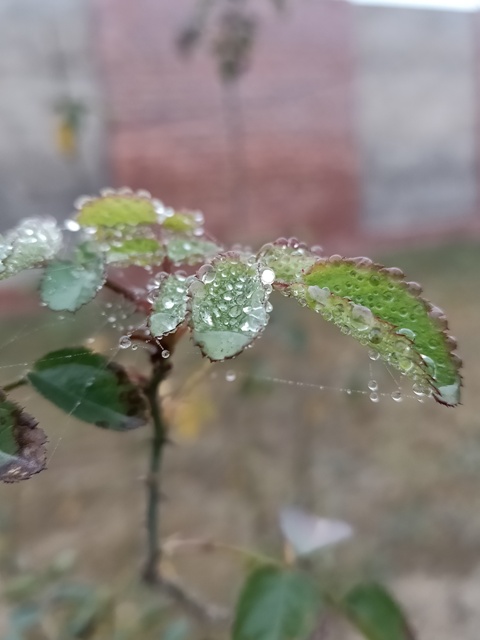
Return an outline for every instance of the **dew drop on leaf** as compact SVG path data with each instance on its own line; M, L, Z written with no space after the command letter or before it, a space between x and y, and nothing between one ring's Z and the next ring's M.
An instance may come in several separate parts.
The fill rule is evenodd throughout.
M132 343L130 338L128 337L130 336L124 335L126 336L122 336L119 341L119 347L122 349L126 349L130 347L131 347Z
M275 280L275 273L272 269L268 268L267 268L262 271L261 276L261 280L263 284L272 284Z

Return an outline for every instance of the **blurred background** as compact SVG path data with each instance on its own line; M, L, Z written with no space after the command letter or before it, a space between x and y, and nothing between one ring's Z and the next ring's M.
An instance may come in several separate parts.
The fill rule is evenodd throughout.
M178 355L168 409L175 444L165 455L163 535L210 536L220 541L272 551L281 547L276 518L279 507L293 502L325 517L341 518L356 527L353 540L315 561L314 571L338 581L369 575L392 584L424 640L477 640L480 621L480 371L479 299L480 241L480 9L473 0L368 1L315 0L0 0L0 232L31 215L71 216L73 200L104 186L146 188L169 205L204 210L208 228L222 241L254 244L293 234L332 253L365 254L405 270L409 279L421 281L429 298L446 311L464 359L466 384L463 406L453 410L413 399L407 387L401 404L389 398L396 384L388 370L338 331L283 300L275 299L271 325L253 350L225 366L207 367L187 341ZM36 579L54 563L100 598L115 597L125 629L140 616L138 600L147 598L136 580L143 553L144 476L149 432L107 433L68 418L21 389L14 396L39 418L50 438L50 469L25 484L0 487L0 579L5 588L0 613L2 639L13 608L25 595L12 594L12 581ZM17 378L46 350L83 343L106 352L116 347L128 310L114 297L99 298L75 316L62 316L39 308L30 279L15 278L0 287L0 384ZM206 600L228 605L239 586L243 568L229 557L191 554L177 561L174 570ZM373 377L380 384L381 402L370 403L367 384ZM127 364L147 362L141 349L118 356ZM211 629L193 638L224 637ZM32 638L58 638L45 632Z

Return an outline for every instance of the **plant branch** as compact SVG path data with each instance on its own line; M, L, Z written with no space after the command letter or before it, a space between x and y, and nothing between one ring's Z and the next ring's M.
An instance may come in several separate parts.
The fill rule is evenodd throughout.
M151 310L151 305L145 298L137 296L134 291L110 277L108 277L104 286L115 293L120 295L127 300L134 304L137 309L142 312L148 314Z
M23 378L16 381L10 383L3 386L2 389L5 392L9 392L21 387L27 384L27 379Z
M161 410L159 394L159 386L169 372L171 365L161 355L158 350L151 356L153 366L153 370L151 378L147 385L145 392L151 411L153 434L151 445L149 471L146 482L147 490L147 556L143 573L143 578L147 584L155 584L159 582L159 564L161 552L159 537L159 526L160 518L159 507L161 494L160 487L160 474L163 449L168 442L167 430Z

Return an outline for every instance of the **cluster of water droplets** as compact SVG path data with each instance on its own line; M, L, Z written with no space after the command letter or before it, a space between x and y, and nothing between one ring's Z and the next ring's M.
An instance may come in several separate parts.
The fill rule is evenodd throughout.
M4 237L0 237L0 277L7 277L25 269L31 268L44 261L52 259L58 252L62 244L62 234L54 218L29 218L24 220L14 229L8 232Z
M288 284L300 281L303 273L307 270L318 260L321 247L313 247L309 249L306 244L300 242L295 238L286 239L282 238L273 243L269 243L263 246L258 254L258 258L274 270L277 282L283 282Z
M161 272L154 277L150 283L151 289L146 299L153 304L152 313L149 320L150 330L154 336L159 338L176 330L178 326L186 320L187 311L188 289L193 277L189 277L183 272L179 271L173 274L169 274Z
M217 258L210 264L206 264L197 272L197 278L190 284L192 326L196 341L212 359L220 359L233 356L244 348L261 332L268 322L271 306L268 300L275 277L274 271L269 267L257 263L253 256L247 257L231 253Z

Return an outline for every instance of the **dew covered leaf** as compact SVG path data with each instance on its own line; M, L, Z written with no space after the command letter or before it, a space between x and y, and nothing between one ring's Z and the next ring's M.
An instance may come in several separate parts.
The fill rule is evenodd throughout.
M322 604L318 592L308 575L274 566L262 566L250 574L242 590L236 608L232 636L233 640L304 640L312 630Z
M404 613L386 589L377 583L364 583L353 587L344 597L339 604L339 608L356 628L360 631L367 640L415 640L415 636L408 623Z
M218 361L233 357L243 351L263 331L269 320L269 305L268 298L272 288L263 282L265 270L258 264L233 251L219 256L209 264L203 266L190 286L190 324L193 334L193 340L210 360Z
M159 285L156 298L153 304L152 314L149 319L149 324L152 335L159 338L174 331L185 321L187 313L187 300L188 282L186 277L181 274L165 274Z
M105 253L105 258L107 263L118 267L134 265L138 266L157 265L162 263L166 255L165 249L162 242L149 227L134 227L124 226L118 228L113 232L110 230L98 230L96 236L100 246Z
M184 210L172 212L173 214L166 217L162 223L163 228L173 232L182 233L188 233L197 231L202 229L202 226L204 221L204 217L202 213L198 211L193 211Z
M275 282L289 284L296 282L301 282L302 276L307 270L311 268L320 256L308 249L307 245L299 242L295 237L288 240L281 239L263 246L258 253L257 257L258 261L263 263L274 271L275 275Z
M146 423L146 403L140 391L129 379L125 370L117 364L109 361L106 357L82 347L64 349L52 352L38 360L28 375L29 382L41 395L68 414L78 419L106 429L122 431L136 428Z
M14 275L24 270L40 266L46 261L54 258L62 245L62 235L55 220L50 218L29 218L22 221L17 227L0 237L0 279L4 279Z
M290 285L278 283L277 288L287 295L292 295L302 304L318 312L327 320L334 322L345 333L351 335L364 345L378 353L384 360L414 381L414 391L419 395L433 395L438 402L451 406L458 404L460 397L461 378L459 374L460 361L453 351L457 342L445 333L448 327L444 313L420 297L421 288L418 284L405 282L399 269L387 269L365 258L345 259L333 255L330 259L320 259L302 275L301 280Z
M172 261L175 266L183 265L194 265L205 262L219 253L223 249L219 245L203 236L199 237L188 234L180 234L171 234L165 237L165 243L167 256Z
M112 227L133 226L158 223L158 217L155 202L151 198L140 196L134 193L124 194L114 192L110 194L94 198L85 198L80 200L77 205L79 212L77 216L78 223L84 227Z
M78 248L72 260L55 260L47 265L41 284L41 299L52 311L68 311L73 312L93 299L105 282L105 272L103 258L86 244Z
M9 483L27 479L44 469L46 465L46 437L43 430L39 428L36 420L7 398L4 392L0 390L0 480Z

